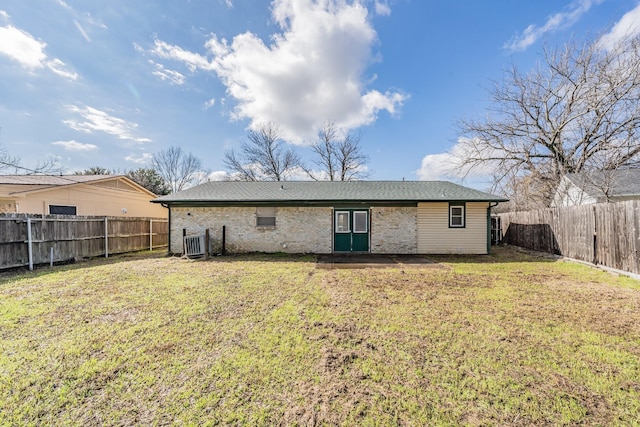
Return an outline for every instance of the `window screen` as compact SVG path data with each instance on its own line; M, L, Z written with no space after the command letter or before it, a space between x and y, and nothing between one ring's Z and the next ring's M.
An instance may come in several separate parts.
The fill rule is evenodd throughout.
M257 207L256 210L256 227L276 227L276 207Z
M70 215L75 215L77 214L77 210L76 206L51 205L49 205L49 214Z

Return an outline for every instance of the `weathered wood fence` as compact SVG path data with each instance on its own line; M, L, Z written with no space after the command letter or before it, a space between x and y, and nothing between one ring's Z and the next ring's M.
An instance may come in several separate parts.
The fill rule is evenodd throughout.
M608 203L504 213L499 214L504 235L503 240L506 243L538 251L552 253L601 265L633 273L640 274L640 200Z
M28 266L31 270L34 265L66 261L77 258L99 256L107 257L112 254L164 247L168 246L168 223L167 219L110 217L84 217L61 215L0 214L0 269Z

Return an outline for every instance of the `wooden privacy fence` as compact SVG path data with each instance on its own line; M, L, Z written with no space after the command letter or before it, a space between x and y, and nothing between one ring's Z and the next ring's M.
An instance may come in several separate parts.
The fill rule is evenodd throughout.
M503 241L506 243L538 251L552 253L601 265L633 273L640 274L640 200L606 203L518 212L499 213L504 234Z
M33 265L59 262L84 257L103 256L107 257L111 254L122 253L164 247L168 246L168 223L167 219L110 217L85 217L58 215L0 214L0 269L27 266L33 270Z

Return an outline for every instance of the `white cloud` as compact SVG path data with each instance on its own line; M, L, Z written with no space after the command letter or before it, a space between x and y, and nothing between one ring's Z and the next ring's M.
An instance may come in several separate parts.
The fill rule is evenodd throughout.
M30 34L10 25L5 27L0 27L0 53L4 54L15 61L19 62L23 67L31 69L42 68L46 59L46 55L44 51L46 43L37 40Z
M6 21L8 21L10 19L10 15L5 11L4 10L0 10L0 18L1 18Z
M493 170L493 166L487 163L472 169L471 171L461 166L467 150L465 142L462 139L448 151L444 153L426 155L422 160L420 169L415 172L420 180L430 181L437 180L452 180L461 181L467 179L471 179L475 180L482 179L487 180L492 176Z
M78 21L74 19L74 21L73 21L76 27L86 41L90 43L92 41L83 27Z
M46 62L46 66L53 72L56 74L66 78L70 80L76 80L78 77L78 73L72 72L65 70L65 63L57 58Z
M9 25L5 27L0 27L0 53L19 63L23 67L33 71L37 69L46 68L58 75L74 81L78 78L77 73L66 71L64 62L56 58L48 60L45 51L46 43L36 39L29 33Z
M154 47L151 51L151 53L161 58L175 60L184 63L192 73L198 69L205 70L213 70L214 66L207 58L199 54L187 51L177 46L173 46L159 40L155 40ZM141 49L138 45L136 49Z
M142 165L147 164L151 161L153 155L149 153L142 153L141 155L137 155L131 154L125 157L125 160L131 162Z
M64 148L65 150L70 151L91 151L99 149L97 145L86 143L81 143L74 140L70 140L68 141L58 141L52 142L52 145L60 146Z
M635 8L626 13L613 27L610 32L602 36L598 43L605 49L612 49L621 41L628 37L633 37L640 34L640 3Z
M56 4L57 3L62 7L66 9L72 10L71 9L71 7L63 0L56 0Z
M71 105L66 107L69 112L80 116L81 120L69 119L62 122L76 131L87 133L102 132L113 135L120 139L143 143L152 141L150 139L134 136L138 125L110 115L104 112L88 106L82 108Z
M185 76L177 71L171 70L166 69L163 65L150 60L149 62L156 68L151 74L158 76L161 80L166 81L172 84L181 85L185 83Z
M210 172L207 176L207 180L210 181L223 181L227 179L229 175L228 172L224 171L212 171L214 172Z
M375 8L376 14L380 15L387 16L391 14L391 9L387 1L383 1L377 0L375 2Z
M205 45L208 51L206 56L157 40L151 53L158 57L182 62L191 70L214 71L227 88L227 92L237 103L232 115L233 119L249 119L253 127L266 121L279 123L285 139L298 143L314 135L323 122L330 119L340 128L351 129L374 122L381 111L396 114L408 96L396 91L382 92L366 88L369 83L364 71L376 58L371 52L378 38L369 18L367 8L359 1L348 2L340 0L272 0L272 17L280 29L279 33L273 34L268 45L255 35L249 32L237 35L229 42L214 35ZM377 1L382 7L387 3Z
M505 48L512 52L525 50L546 34L550 33L562 28L566 28L577 22L584 14L590 10L592 6L599 4L606 0L574 0L564 11L556 13L548 18L544 25L540 27L533 24L529 25L521 34L516 36L504 45Z
M205 102L204 107L205 105L205 109L207 109L211 108L215 105L215 101L217 101L213 98Z

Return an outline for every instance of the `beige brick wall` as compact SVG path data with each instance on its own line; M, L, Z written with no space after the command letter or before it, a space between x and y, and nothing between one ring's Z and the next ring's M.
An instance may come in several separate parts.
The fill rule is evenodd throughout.
M417 207L371 207L371 253L412 254L417 252Z
M209 228L213 250L217 252L221 249L222 226L226 224L226 250L231 253L256 252L319 253L330 253L332 249L332 211L330 207L277 207L276 212L276 227L272 229L256 227L256 207L196 207L192 208L171 208L171 242L170 253L182 253L182 237L183 229L187 229L187 235L203 234Z

